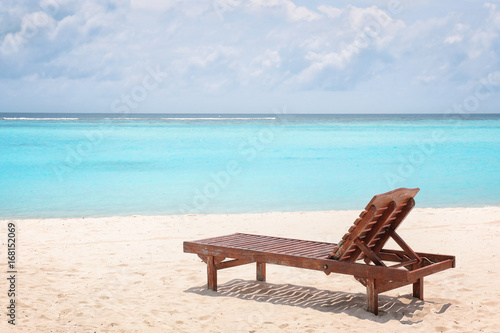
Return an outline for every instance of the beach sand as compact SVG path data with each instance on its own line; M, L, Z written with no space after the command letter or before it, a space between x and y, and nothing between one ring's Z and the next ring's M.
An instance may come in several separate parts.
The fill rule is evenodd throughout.
M500 257L500 207L472 208L415 209L398 229L401 236L417 251L456 255L457 267L425 278L425 302L412 298L410 285L380 295L380 316L375 316L365 310L365 288L351 276L336 274L326 275L322 272L272 265L267 265L267 282L255 282L255 264L218 271L219 292L206 291L206 266L196 255L183 253L183 241L240 232L331 242L338 242L358 215L358 211L309 212L228 215L142 216L74 219L15 220L17 229L16 326L8 325L6 315L8 302L7 259L7 220L1 221L0 274L0 332L310 332L399 332L405 330L435 332L498 332L500 319Z

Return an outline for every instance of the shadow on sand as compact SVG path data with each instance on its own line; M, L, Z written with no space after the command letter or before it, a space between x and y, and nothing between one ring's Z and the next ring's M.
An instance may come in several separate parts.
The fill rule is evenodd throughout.
M444 313L449 307L450 303L439 303L424 301L414 298L410 295L395 297L379 295L379 317L365 311L366 303L366 295L359 293L354 294L336 291L322 290L310 287L287 284L275 284L264 282L235 279L223 284L219 284L217 292L207 290L205 286L189 288L185 292L214 297L232 297L247 300L307 308L330 313L344 313L361 319L365 319L383 323L392 320L397 320L404 324L411 325L421 322L424 316L420 314L424 309L424 305L428 310L438 314Z

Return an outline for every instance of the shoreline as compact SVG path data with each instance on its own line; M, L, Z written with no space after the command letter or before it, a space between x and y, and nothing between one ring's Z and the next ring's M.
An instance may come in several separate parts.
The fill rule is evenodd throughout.
M255 282L255 266L245 265L220 271L218 293L206 290L206 266L196 255L183 253L182 242L239 232L338 243L359 214L361 210L279 213L108 217L90 218L2 220L0 224L0 257L6 258L7 224L13 220L17 229L17 247L16 326L9 325L4 310L0 315L0 332L69 332L166 332L277 332L329 332L342 329L353 332L370 330L374 332L401 331L410 328L433 331L493 331L500 319L498 311L500 288L496 282L500 269L495 263L500 232L500 206L479 208L415 208L398 229L400 235L415 251L454 255L457 261L457 267L429 276L425 281L425 302L411 298L411 287L403 287L380 295L380 314L377 318L365 310L365 288L350 276L272 265L267 267L267 282ZM8 280L2 279L0 283L0 304L8 306ZM0 262L1 270L5 273L7 269L5 259ZM392 244L388 248L398 248Z
M149 215L145 214L121 215L86 216L80 217L46 217L36 218L32 217L24 218L6 218L0 217L0 221L20 221L43 220L62 220L95 219L122 218L135 218L139 217L144 218L175 217L211 216L227 216L250 215L254 215L256 216L268 214L301 214L324 213L355 212L360 212L365 207L358 209L321 210L305 211L280 211L258 212L232 213L198 213L176 214L155 214ZM452 210L456 209L458 210L491 209L500 209L500 205L489 205L485 206L462 206L454 207L455 206L448 207L415 207L412 211L425 210Z

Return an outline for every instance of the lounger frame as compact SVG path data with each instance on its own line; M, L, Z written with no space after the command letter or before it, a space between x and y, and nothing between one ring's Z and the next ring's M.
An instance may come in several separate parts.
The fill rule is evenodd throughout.
M327 274L334 273L352 275L367 288L367 310L378 315L378 294L407 285L413 285L413 296L423 300L424 286L424 277L447 269L455 267L455 256L447 255L415 252L402 239L395 230L414 205L413 197L419 189L399 189L381 195L375 196L339 244L239 233L195 241L184 241L184 252L197 254L207 265L207 289L217 291L217 271L223 269L256 262L256 280L266 281L266 263L322 271ZM400 246L401 250L382 249L390 237ZM386 200L390 196L393 200Z

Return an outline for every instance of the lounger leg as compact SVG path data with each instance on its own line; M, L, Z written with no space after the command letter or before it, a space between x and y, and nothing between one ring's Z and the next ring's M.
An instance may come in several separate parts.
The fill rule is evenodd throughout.
M423 294L424 292L424 278L420 278L414 283L413 284L413 297L423 300L424 298Z
M214 291L217 291L217 269L215 265L214 257L212 256L208 256L207 259L207 289L210 289Z
M375 279L367 279L367 309L368 311L373 313L378 316L378 292L376 288L376 286Z
M259 281L266 281L266 265L265 263L257 262L256 264L257 266L256 279Z

